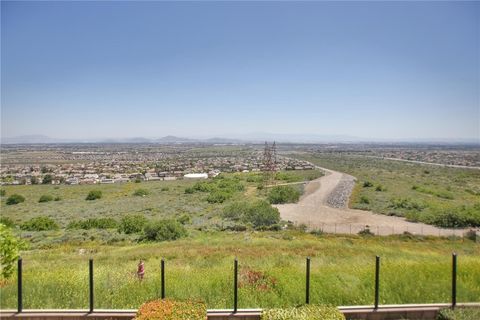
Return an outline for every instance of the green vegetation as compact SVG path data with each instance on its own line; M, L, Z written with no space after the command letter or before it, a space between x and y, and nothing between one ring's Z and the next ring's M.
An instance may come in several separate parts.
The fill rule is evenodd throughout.
M15 269L15 265L19 256L20 250L25 249L25 243L19 239L15 236L10 228L1 223L0 224L0 260L1 270L0 275L2 279L7 279L11 277Z
M457 308L453 310L449 308L450 309L444 309L440 311L440 313L437 318L439 320L476 320L480 319L480 309L474 308Z
M119 232L122 232L126 234L130 234L139 233L141 232L148 221L145 217L139 214L132 214L130 215L124 216L121 220L118 229Z
M311 256L311 303L335 305L373 305L375 255L381 255L380 304L448 302L451 298L451 252L458 252L458 302L477 302L480 295L480 245L471 241L451 240L431 237L411 238L401 236L379 237L312 235L294 230L253 232L202 232L191 230L188 237L174 241L141 243L133 245L101 245L96 241L79 244L59 243L46 250L34 250L22 252L24 264L24 309L75 308L88 308L88 258L94 259L96 309L137 308L146 301L158 298L160 279L160 259L166 258L166 293L169 298L181 300L190 299L205 301L208 308L231 308L233 304L232 289L233 260L236 256L239 261L239 308L279 308L296 306L304 303L305 285L305 257ZM4 309L16 308L16 285L15 276L0 289L0 303ZM145 277L143 281L138 280L135 273L139 259L145 260Z
M231 198L236 194L246 189L241 181L242 180L238 175L230 176L223 175L219 175L213 179L199 182L196 183L191 187L185 189L185 194L191 194L195 192L201 192L208 193L208 196L204 199L209 203L222 203Z
M253 202L235 202L225 207L223 214L224 217L233 221L239 221L249 225L256 229L260 229L274 225L279 223L280 219L280 215L278 209L271 207L269 203L265 201L260 200Z
M178 239L187 235L187 232L184 226L179 222L175 220L169 219L164 219L150 223L145 226L143 230L144 234L144 239L148 241L163 241L174 240Z
M278 186L271 188L268 194L268 199L271 204L275 204L292 203L298 202L301 193L300 192L297 188L291 186L285 185L287 186Z
M59 227L57 223L52 219L46 216L40 216L31 219L25 222L21 225L21 229L23 230L30 231L42 231L55 230L59 229Z
M379 213L404 217L411 221L422 222L442 227L475 227L480 226L480 192L478 192L480 184L480 170L442 167L370 158L359 155L345 153L339 154L325 152L300 157L317 165L347 173L356 177L359 181L353 191L349 206L356 209L369 210Z
M81 229L85 230L94 229L115 229L118 227L118 223L115 219L111 218L90 218L90 219L74 221L70 222L67 227L69 229Z
M38 202L40 202L40 203L53 201L55 199L50 195L43 195L39 198Z
M140 189L136 189L134 193L132 194L135 196L139 196L143 197L148 195L149 194L148 190L142 188Z
M6 195L6 190L4 189L0 189L0 196L2 197Z
M86 200L94 200L102 198L102 191L98 190L93 190L89 192L86 198Z
M43 177L42 182L42 184L52 184L53 179L53 175L49 174L47 174Z
M21 196L23 195L16 194L14 194L7 198L6 203L8 205L13 205L21 203L25 201L25 197Z
M7 227L10 228L11 228L15 227L15 223L14 222L11 218L2 216L0 218L0 224L2 224Z
M163 300L154 300L143 304L138 311L135 320L205 320L207 311L206 306L204 303L196 301L177 301L169 299Z
M299 307L294 307L278 309L268 309L263 312L261 318L263 320L314 320L318 319L339 320L344 320L345 318L341 312L335 307L324 306L316 305L306 305Z

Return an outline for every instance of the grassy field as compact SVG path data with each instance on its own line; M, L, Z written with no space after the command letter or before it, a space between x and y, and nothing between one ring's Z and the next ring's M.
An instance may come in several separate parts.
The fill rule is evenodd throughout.
M194 180L160 181L153 182L91 185L35 185L5 186L1 188L6 194L1 199L1 208L2 217L10 218L19 225L32 218L42 216L50 217L60 226L59 230L37 232L33 231L23 231L22 236L29 239L30 244L34 247L43 248L60 243L71 242L77 243L90 240L101 240L105 243L122 242L134 240L135 236L120 234L115 230L94 229L88 230L67 230L66 228L70 222L94 218L112 218L118 221L124 216L132 214L140 214L151 220L166 218L177 218L183 216L189 216L187 228L194 230L220 230L229 223L220 216L225 205L238 201L260 199L265 199L268 191L258 189L263 177L260 173L238 173L234 174L222 174L228 181L234 181L233 186L242 186L241 190L234 189L223 203L208 202L211 193L195 191L186 194L186 189L190 189L200 181ZM317 170L279 172L277 176L277 183L310 180L320 176L321 172ZM25 197L25 201L15 205L6 205L6 199L13 194L19 194ZM103 198L93 201L84 200L88 193L93 190L100 190ZM39 198L43 195L48 195L54 198L59 197L60 201L52 201L39 203ZM146 196L135 196L134 192L141 189L145 192ZM207 183L213 182L210 178Z
M318 153L298 157L312 162L317 165L354 175L358 180L350 200L350 207L389 215L404 216L413 221L420 221L445 227L455 227L450 220L445 218L445 214L449 212L458 215L458 219L469 216L471 220L463 221L465 225L480 226L480 170L452 168L406 163L395 161L367 158L359 155L332 153Z
M118 246L107 246L92 242L78 246L67 244L48 250L32 250L23 253L24 267L24 308L88 308L88 258L94 258L96 308L136 308L144 301L158 296L160 291L160 257L166 258L166 292L169 297L198 299L206 301L208 308L227 308L232 306L233 257L239 258L240 274L239 308L290 306L302 304L304 300L305 270L305 257L312 257L311 303L328 303L336 305L367 305L373 303L375 255L381 255L381 270L380 299L382 304L448 302L450 298L451 268L451 253L455 250L459 254L458 275L458 301L477 301L480 296L480 246L470 241L433 238L410 239L403 237L316 236L293 230L277 232L247 232L241 233L219 232L192 232L188 238L171 242ZM14 277L0 287L1 309L16 308L16 285ZM139 282L134 275L139 258L145 260L146 278Z

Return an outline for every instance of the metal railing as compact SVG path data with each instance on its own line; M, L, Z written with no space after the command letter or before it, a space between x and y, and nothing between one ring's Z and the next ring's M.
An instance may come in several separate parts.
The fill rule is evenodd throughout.
M23 261L20 257L17 263L17 312L22 312L23 308L23 271L22 267ZM452 252L451 295L451 308L455 308L457 301L457 254ZM380 256L375 256L375 271L374 294L374 309L379 309L380 293ZM89 259L89 313L93 313L95 309L94 308L94 263L93 259ZM238 309L238 259L234 258L233 279L233 313L236 313ZM310 295L311 261L310 257L306 257L305 288L305 304L310 304ZM161 258L161 278L160 295L161 299L166 299L165 267L165 260Z

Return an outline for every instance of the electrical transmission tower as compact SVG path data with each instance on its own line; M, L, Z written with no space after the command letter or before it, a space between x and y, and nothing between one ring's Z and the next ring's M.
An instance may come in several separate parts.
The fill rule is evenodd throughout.
M267 142L265 142L264 155L263 159L264 169L264 173L265 177L264 181L265 185L268 185L273 184L275 176L276 168L276 147L275 140L271 146L269 146Z

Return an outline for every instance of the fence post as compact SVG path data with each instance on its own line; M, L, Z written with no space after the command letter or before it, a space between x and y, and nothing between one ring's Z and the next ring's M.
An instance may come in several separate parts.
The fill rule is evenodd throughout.
M306 262L306 304L309 304L310 302L310 257L307 257Z
M457 257L456 253L453 253L452 256L452 309L456 307L457 289Z
M238 302L238 262L237 258L235 258L234 263L234 308L233 313L235 313L237 312Z
M94 287L93 268L93 259L89 259L89 312L92 313L94 309Z
M17 311L18 313L22 312L23 308L23 302L22 283L22 258L19 258L17 262Z
M162 257L161 262L161 299L165 299L165 261Z
M380 266L380 257L378 256L376 256L376 260L375 277L375 309L378 309L379 303L379 284Z

